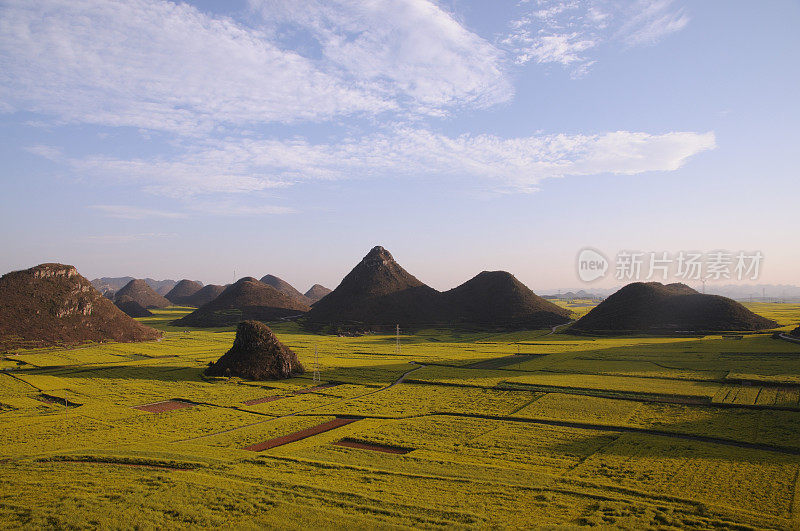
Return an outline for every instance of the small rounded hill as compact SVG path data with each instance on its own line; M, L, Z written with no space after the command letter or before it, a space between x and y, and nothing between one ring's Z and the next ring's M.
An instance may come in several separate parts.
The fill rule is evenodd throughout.
M114 304L127 315L135 318L148 317L154 315L150 311L142 307L137 301L126 295L117 299Z
M252 380L271 380L287 378L304 373L304 369L294 352L278 340L268 326L258 321L243 321L238 324L235 340L230 350L206 370L206 374L210 376L234 376Z
M267 274L259 280L263 283L273 287L282 293L306 305L309 305L313 302L303 294L301 293L290 284L279 277L269 274Z
M165 295L165 298L175 305L184 305L188 299L202 288L202 284L196 281L192 281L187 279L182 279Z
M454 322L496 327L533 328L563 324L568 322L570 313L567 309L558 306L538 296L509 272L501 271L484 271L465 283L444 293L448 306L452 309Z
M185 298L182 305L198 308L214 300L224 291L227 286L209 284L209 285L204 286L199 290L193 294Z
M142 325L124 313L97 291L87 279L80 275L73 266L48 262L26 270L12 272L0 277L0 348L7 349L16 348L70 345L90 341L114 341L127 342L153 340L161 336L161 332Z
M252 277L244 277L226 288L218 297L189 314L174 322L177 326L209 327L228 326L246 320L269 321L304 313L311 309L307 305L295 300Z
M128 296L144 308L150 309L155 308L164 308L170 306L171 302L158 293L148 285L146 281L141 279L134 279L127 284L115 293L115 301L124 296Z
M304 294L312 303L315 303L324 297L333 290L319 284L315 284Z
M652 332L689 331L752 331L775 327L777 323L753 313L738 302L725 297L702 294L686 285L678 283L665 285L657 282L639 283L626 285L597 306L573 325L571 329L583 331L609 331Z

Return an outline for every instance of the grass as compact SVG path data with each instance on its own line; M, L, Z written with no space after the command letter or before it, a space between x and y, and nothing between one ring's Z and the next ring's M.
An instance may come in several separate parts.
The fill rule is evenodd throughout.
M492 333L430 329L402 336L399 354L391 334L347 338L309 334L294 323L276 324L273 329L310 370L318 348L320 380L337 386L297 393L316 387L311 374L274 383L203 377L202 370L231 346L235 329L188 329L169 325L189 309L168 308L140 321L167 332L162 341L136 344L91 344L78 348L17 351L0 361L0 497L0 522L6 527L198 527L582 527L720 527L796 529L800 524L800 403L800 346L755 333L734 341L720 337L590 337L540 331ZM338 416L357 416L360 421L257 454L241 448L322 424ZM748 306L788 328L800 320L800 305L756 304ZM344 438L414 449L404 455L368 451L332 444ZM144 413L133 406L171 399L195 402L193 407L161 413ZM77 407L41 400L41 394L66 398ZM268 396L278 399L249 406L244 402ZM519 353L519 360L492 362ZM494 368L471 368L482 361Z

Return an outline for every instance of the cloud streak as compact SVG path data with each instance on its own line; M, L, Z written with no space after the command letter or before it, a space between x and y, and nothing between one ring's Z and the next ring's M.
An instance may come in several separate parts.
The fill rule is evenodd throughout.
M689 18L682 9L674 6L673 0L638 0L634 2L618 2L614 0L538 0L534 6L533 2L525 1L519 3L525 10L522 15L511 22L509 34L502 40L502 44L513 56L517 65L532 62L540 64L555 63L571 69L573 77L581 77L596 62L592 53L605 45L618 42L625 46L635 46L653 44L670 34L681 30L689 23Z
M90 209L100 212L106 216L117 219L136 220L148 218L179 219L187 217L184 213L151 209L127 205L91 205Z
M339 70L344 78L378 86L395 101L400 101L421 113L440 114L451 107L467 105L483 108L509 100L513 95L513 88L502 70L503 53L488 42L465 28L448 13L429 0L373 0L369 2L355 2L344 0L249 0L251 7L262 16L266 24L272 23L274 31L290 32L301 30L312 36L326 62Z
M85 123L166 131L187 135L203 135L220 127L324 121L343 116L373 116L388 112L401 116L417 113L439 115L461 105L488 106L509 99L513 92L500 67L501 51L462 26L428 0L389 0L371 2L359 7L346 3L308 2L302 18L285 21L307 28L325 50L321 57L305 56L286 44L273 26L284 2L253 2L264 19L253 27L222 17L211 16L191 6L160 0L7 0L0 4L0 112L25 110L53 116L64 123Z
M302 140L261 140L223 141L200 149L192 148L174 161L137 159L133 160L93 157L68 161L78 173L101 179L112 174L138 185L147 192L181 198L218 194L249 194L301 182L363 178L450 178L507 191L535 191L544 179L607 174L634 175L655 171L672 171L678 169L691 157L716 146L714 133L674 132L657 135L639 132L618 131L595 135L547 135L505 139L492 135L465 135L451 137L423 129L399 128L394 131L336 143L312 143Z

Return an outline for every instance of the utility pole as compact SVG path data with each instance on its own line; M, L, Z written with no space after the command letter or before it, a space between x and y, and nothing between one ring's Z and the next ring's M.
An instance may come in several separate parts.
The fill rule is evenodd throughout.
M314 346L314 370L313 381L316 382L320 382L319 366L318 357L318 348L316 343Z
M400 354L400 328L398 323L396 326L396 343L395 354Z

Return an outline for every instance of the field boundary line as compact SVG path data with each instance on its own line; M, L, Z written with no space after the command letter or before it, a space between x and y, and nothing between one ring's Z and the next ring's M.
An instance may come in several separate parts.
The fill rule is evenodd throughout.
M778 453L786 455L800 455L800 447L792 447L762 443L756 443L726 438L680 432L672 432L641 427L599 424L553 419L520 417L474 413L444 412L433 412L414 415L390 416L355 414L347 414L347 417L362 419L387 420L407 420L438 416L482 419L487 420L533 424L618 433L629 433L663 437L714 444ZM317 416L300 412L295 415L286 416Z
M410 379L405 382L410 384L499 390L504 391L553 393L569 394L648 403L666 403L702 407L723 408L734 408L799 412L800 406L784 406L749 404L741 404L713 402L709 396L704 400L698 395L656 395L644 393L625 391L616 392L599 389L567 387L552 386L541 384L510 383L506 382L502 385L487 386L474 384L446 382L429 380Z
M346 401L364 397L387 390L403 382L408 374L425 366L420 365L415 362L409 362L418 365L403 373L403 374L391 384L363 394L350 397L344 397L331 403L317 406L283 415L271 417L264 420L232 428L218 432L207 434L200 436L176 440L175 443L193 441L223 434L258 425L275 420L297 416L307 416L307 413L324 407L329 407ZM334 414L324 414L323 412L322 416L337 416Z
M655 436L660 436L685 440L738 447L742 448L780 453L788 455L800 455L800 448L749 442L726 438L659 430L629 426L619 426L550 419L517 417L470 413L444 412L440 413L436 412L425 416L449 416L513 422L526 423L600 431L641 434Z

